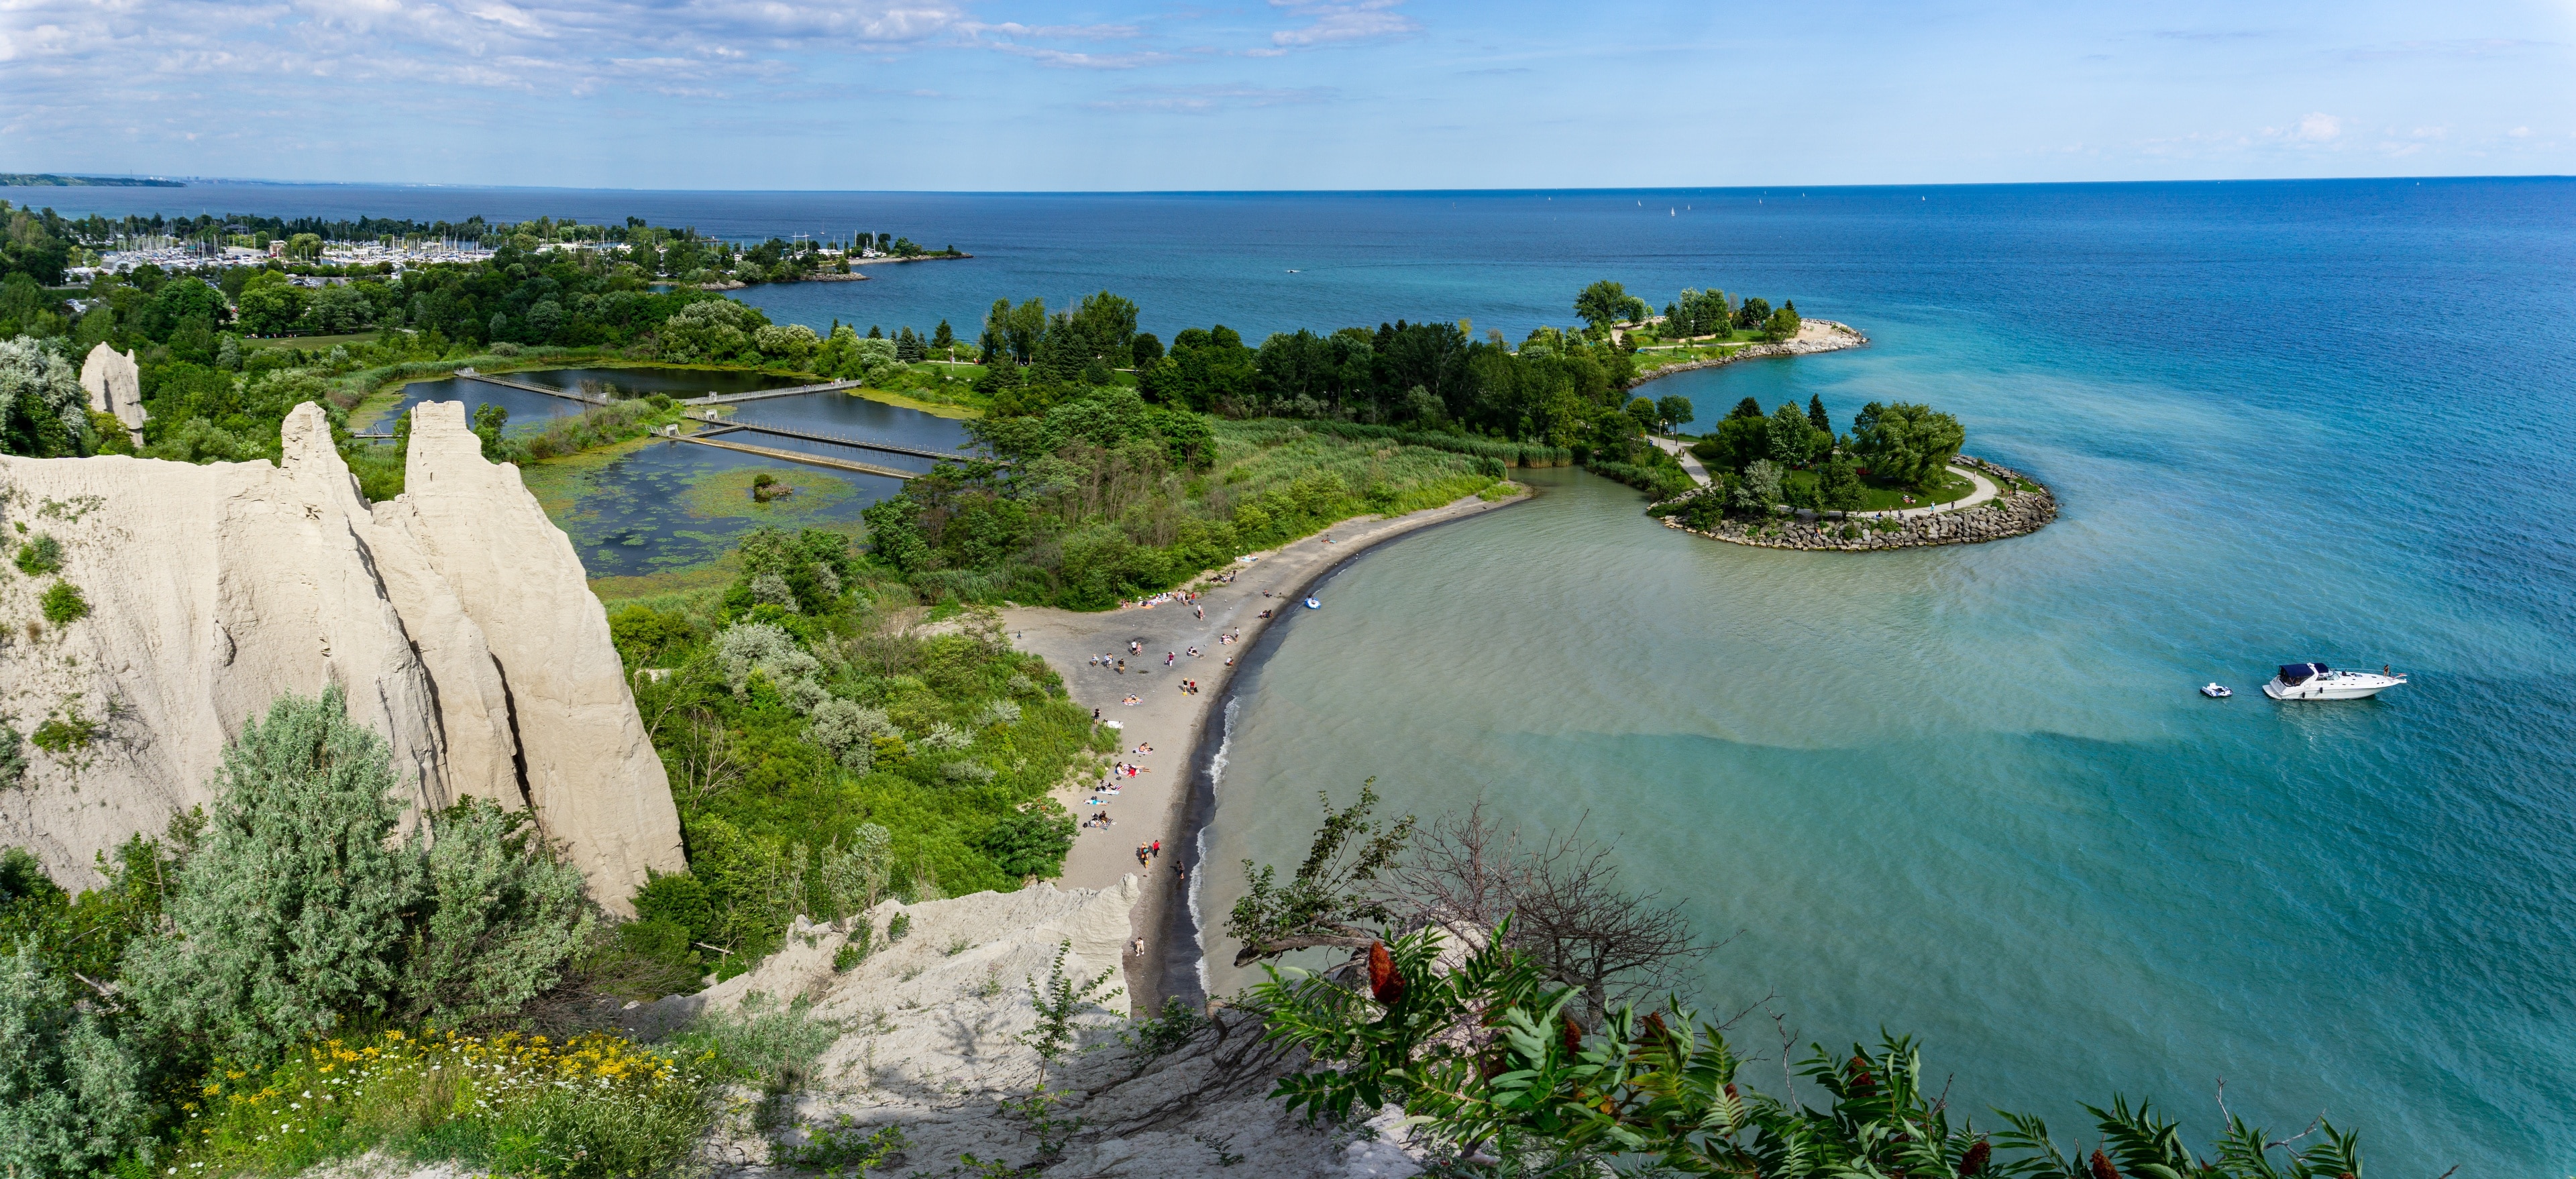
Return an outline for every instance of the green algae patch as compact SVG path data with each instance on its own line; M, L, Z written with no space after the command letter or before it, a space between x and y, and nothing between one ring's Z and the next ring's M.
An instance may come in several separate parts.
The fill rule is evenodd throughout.
M790 526L832 509L858 490L844 478L809 468L781 464L773 466L745 467L711 471L692 480L681 501L689 516L699 519L734 518ZM754 499L754 484L762 475L793 490L788 494L764 502Z

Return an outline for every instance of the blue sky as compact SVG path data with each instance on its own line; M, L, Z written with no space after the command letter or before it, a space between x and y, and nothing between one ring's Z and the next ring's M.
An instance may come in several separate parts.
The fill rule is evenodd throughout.
M1548 4L1435 0L1259 0L1053 4L960 0L0 0L0 171L123 172L275 179L658 188L1015 190L1591 187L2576 173L2576 4L2469 0L2440 3L1890 4Z

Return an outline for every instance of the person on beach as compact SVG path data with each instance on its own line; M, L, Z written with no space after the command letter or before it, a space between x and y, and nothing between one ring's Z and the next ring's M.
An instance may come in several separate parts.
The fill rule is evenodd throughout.
M1173 666L1177 658L1176 653L1167 651L1166 658L1166 664L1167 668Z
M1196 606L1197 619L1204 620L1205 616L1204 606Z
M1151 844L1153 856L1159 857L1162 850L1162 842L1158 839L1154 839Z
M1228 657L1225 662L1225 666L1230 667L1235 666L1235 659L1232 657Z
M1101 719L1100 709L1096 707L1092 711L1092 719L1096 722Z
M1142 648L1141 640L1131 640L1130 647L1130 655L1141 654Z

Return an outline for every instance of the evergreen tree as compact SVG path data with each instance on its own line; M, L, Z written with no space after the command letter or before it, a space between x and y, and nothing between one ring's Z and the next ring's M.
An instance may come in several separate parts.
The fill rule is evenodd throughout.
M872 325L867 337L870 339L880 339L884 338L881 327L876 325Z
M947 351L955 346L956 340L949 322L943 318L938 324L932 337L930 347L945 355Z
M384 739L347 718L341 689L333 685L317 700L283 695L225 750L202 847L185 862L167 909L170 928L129 947L124 983L149 1023L238 1060L269 1061L298 1039L332 1030L345 1016L384 1013L398 985L405 912L422 897L420 858L390 841L404 810Z
M1849 511L1858 509L1863 501L1863 488L1852 461L1847 457L1837 454L1820 466L1818 477L1818 497L1821 507L1832 510Z
M1742 399L1728 417L1732 418L1761 418L1767 416L1755 398L1749 396Z
M1806 415L1815 429L1829 436L1833 433L1830 419L1822 405L1820 395L1813 395Z

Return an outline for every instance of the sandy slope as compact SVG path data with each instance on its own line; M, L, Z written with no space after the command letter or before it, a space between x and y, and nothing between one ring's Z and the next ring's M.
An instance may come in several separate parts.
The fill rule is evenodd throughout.
M1124 963L1138 1011L1159 1005L1164 995L1195 993L1196 957L1168 958L1164 952L1187 889L1180 873L1196 834L1186 826L1199 738L1232 673L1226 661L1246 653L1267 623L1259 613L1296 608L1306 586L1341 560L1396 535L1523 501L1523 496L1490 502L1472 498L1398 517L1357 519L1236 564L1237 580L1202 593L1205 618L1184 601L1089 614L1042 608L1011 608L1002 617L1015 647L1041 655L1063 678L1074 700L1123 725L1120 760L1146 767L1146 773L1119 779L1123 793L1105 805L1116 825L1080 831L1060 884L1069 888L1107 888L1139 869L1136 845L1160 838L1166 850L1142 873L1146 886L1134 914L1134 934L1146 943L1141 958L1131 948ZM1092 791L1061 791L1057 797L1079 816L1104 808L1086 805ZM1090 657L1103 652L1127 659L1126 673L1090 664ZM1193 695L1180 691L1183 680L1195 680L1202 690ZM1220 645L1218 635L1238 630L1242 640ZM1144 654L1128 654L1129 643L1142 642ZM1131 694L1140 704L1121 704Z

